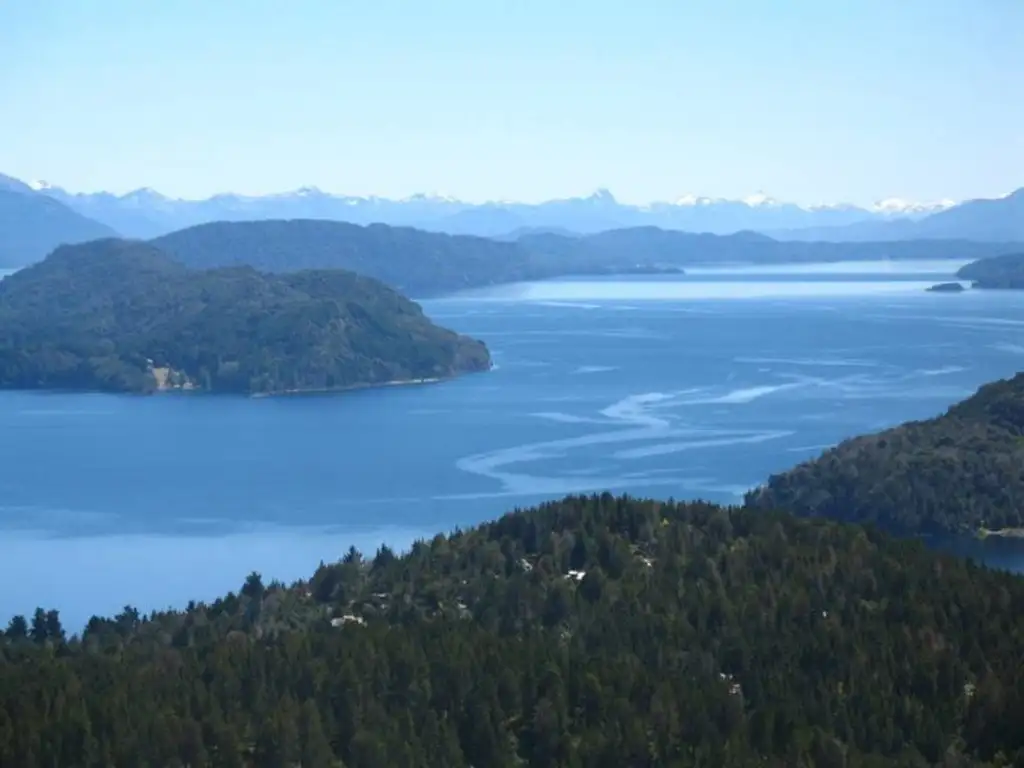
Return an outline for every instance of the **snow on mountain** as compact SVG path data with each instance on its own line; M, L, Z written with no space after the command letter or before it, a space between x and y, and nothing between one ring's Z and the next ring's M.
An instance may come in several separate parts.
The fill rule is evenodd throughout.
M401 199L397 202L414 203L427 203L450 204L461 204L462 201L453 196L439 193L417 193Z
M583 234L621 228L649 227L726 235L747 230L798 239L799 232L823 239L850 239L849 227L868 227L879 224L919 221L957 206L951 199L924 203L891 196L869 205L834 203L802 205L775 198L761 190L744 197L730 198L685 194L672 201L637 205L621 202L605 187L584 195L533 203L499 200L473 204L439 192L414 194L400 199L335 194L311 185L275 194L253 195L225 193L198 200L172 198L146 187L121 195L106 193L71 193L45 182L25 183L0 175L0 187L32 194L45 194L128 236L148 238L205 222L300 218L346 221L357 224L383 223L460 234L502 237L515 230L565 230Z
M748 206L753 208L764 207L774 207L780 205L780 202L764 193L765 192L758 192L743 198L742 202Z
M677 199L673 204L677 206L684 207L705 206L723 202L726 202L720 198L713 198L704 196L700 196L692 194L687 194ZM658 205L657 202L651 205Z
M887 198L876 202L869 208L872 212L884 215L897 215L904 216L918 214L929 214L948 209L956 205L955 201L946 199L934 202L918 202L897 198Z
M851 203L841 203L822 203L809 206L806 210L813 212L823 211L862 211L863 209L856 205Z

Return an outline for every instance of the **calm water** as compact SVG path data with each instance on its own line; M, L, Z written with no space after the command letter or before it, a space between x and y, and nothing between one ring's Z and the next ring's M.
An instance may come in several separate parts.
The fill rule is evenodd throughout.
M309 575L320 559L333 559L351 544L372 552L381 541L403 548L415 538L488 518L504 510L571 492L610 489L641 494L736 501L745 489L848 436L939 413L989 380L1014 374L1024 360L1024 293L928 294L923 288L951 276L958 264L935 263L693 271L684 278L565 281L509 286L423 303L434 320L488 341L497 370L443 384L322 396L264 399L177 395L150 397L0 392L0 581L0 617L41 605L59 607L69 627L132 602L145 610L213 596L237 587L252 568L284 580ZM1016 542L961 542L971 555L1024 571L1024 554Z

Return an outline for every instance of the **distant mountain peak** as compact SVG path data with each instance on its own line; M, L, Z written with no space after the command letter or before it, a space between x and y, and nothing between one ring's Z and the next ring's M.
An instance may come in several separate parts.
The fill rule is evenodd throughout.
M436 192L432 193L417 193L402 199L401 202L439 203L461 203L459 199L451 195Z
M243 195L235 193L224 193L219 197L231 198L248 201L258 201L262 199L284 200L305 199L317 199L334 197L329 193L325 192L318 187L311 185L307 185L291 190L283 192L269 194L264 196L258 195Z
M131 191L119 197L123 200L142 202L157 201L165 201L169 199L154 189L147 187L143 187Z
M597 189L586 199L589 201L610 204L615 204L617 203L616 199L609 189L601 187Z
M749 195L741 201L749 207L775 207L781 205L780 201L768 195L762 191L758 191L753 194Z
M341 221L365 225L375 223L486 237L504 237L508 232L557 229L578 234L590 234L616 228L647 227L726 235L747 229L796 240L811 237L827 240L906 239L915 231L910 225L962 206L947 198L926 203L892 195L871 204L843 202L808 204L773 197L761 190L747 196L726 197L689 194L639 205L620 201L605 186L588 193L534 202L494 199L484 202L470 202L435 191L400 197L336 194L312 185L274 193L224 193L201 198L168 197L147 186L125 194L105 192L71 192L44 181L26 183L0 174L0 190L49 197L70 207L77 212L129 237L149 238L194 225L219 220L260 220L305 218ZM971 230L973 240L1016 240L1016 224L1000 224L1000 220ZM952 224L958 213L941 226L932 223L933 237L961 235L965 232ZM1010 201L1010 206L1024 200L1024 188L988 202Z

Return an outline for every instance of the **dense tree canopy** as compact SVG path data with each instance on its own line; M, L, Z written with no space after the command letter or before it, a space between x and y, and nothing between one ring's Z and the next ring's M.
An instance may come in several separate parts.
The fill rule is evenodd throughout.
M1024 527L1024 373L1011 379L986 385L973 396L949 409L947 413L934 419L908 423L879 433L847 440L817 458L770 478L765 486L747 495L749 505L787 509L802 515L816 515L856 522L871 522L895 532L913 534Z
M221 222L200 225L157 238L153 243L188 266L205 268L238 265L251 265L265 271L284 272L302 269L342 268L378 279L406 295L418 297L472 287L549 277L560 272L555 268L548 268L517 244L467 236L457 236L378 224L363 226L340 222L312 220L289 221Z
M333 389L411 379L438 378L489 367L489 356L484 345L436 326L426 318L420 307L377 281L341 270L303 271L282 275L263 274L248 266L206 271L189 270L149 245L133 241L105 240L60 248L43 261L0 282L0 388L66 388L141 392L164 386L185 386L220 392L263 392Z
M55 613L12 621L0 644L0 765L34 766L514 766L971 766L1024 764L1024 581L863 528L764 512L604 496L565 499L473 529L419 542L402 557L383 547L370 559L352 550L337 563L321 566L310 580L287 588L250 574L238 593L188 610L142 617L130 606L111 619L93 618L81 637L66 638Z

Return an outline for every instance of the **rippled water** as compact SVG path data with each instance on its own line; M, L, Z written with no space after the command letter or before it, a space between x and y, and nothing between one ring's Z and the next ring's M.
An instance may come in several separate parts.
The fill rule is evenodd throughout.
M343 395L260 399L173 395L149 397L0 392L0 577L7 586L0 598L0 614L55 604L73 625L131 602L147 608L209 597L238 586L249 569L287 579L308 575L320 559L333 559L351 544L371 551L383 540L401 548L420 536L485 519L512 507L567 493L606 489L651 495L736 501L744 490L845 437L940 412L987 381L1013 374L1024 359L1024 294L969 292L957 296L926 293L922 288L951 276L958 265L946 262L692 271L684 277L561 281L501 287L423 303L435 320L488 341L497 369L440 385L360 391ZM999 566L1019 567L1024 561L1000 544Z

